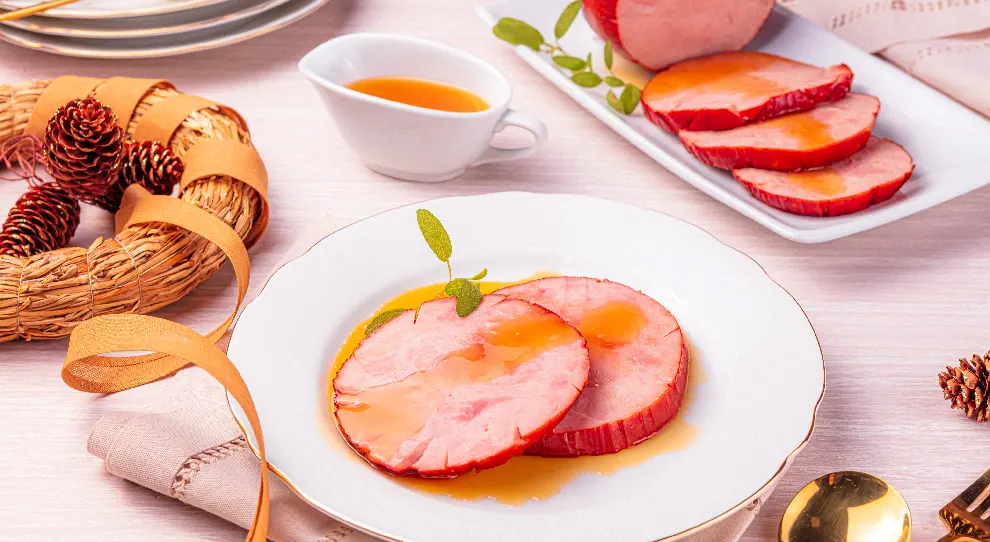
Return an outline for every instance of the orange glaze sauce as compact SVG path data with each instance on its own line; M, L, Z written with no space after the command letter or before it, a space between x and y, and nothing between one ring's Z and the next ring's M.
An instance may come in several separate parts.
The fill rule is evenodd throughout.
M449 479L425 479L412 476L392 477L398 483L419 491L471 501L490 498L502 504L518 506L533 500L545 500L559 493L563 488L582 474L611 475L624 468L639 465L660 454L685 449L694 441L699 430L679 415L659 433L641 444L615 454L569 458L547 458L532 456L518 456L502 466ZM578 326L582 333L594 337L589 344L621 344L635 339L633 328L645 326L645 318L635 305L619 302L612 302L586 314ZM414 406L388 420L379 420L384 434L398 426L402 433L421 423L420 419L429 404L436 399L413 396ZM410 308L435 298L443 291L444 284L434 284L405 292L381 306L375 313L394 308ZM484 355L486 346L482 345L451 354L443 365L445 376L454 379L486 378L487 370L466 376L445 373L457 366L465 367L472 358L477 359ZM330 383L337 370L350 355L364 337L364 327L372 320L370 316L353 330L337 354L330 372ZM706 379L692 349L688 386L681 409L682 413L688 411L694 395L693 390ZM493 341L510 350L523 342L532 342L534 333L505 327ZM327 438L332 447L363 463L363 459L351 450L336 429L330 429ZM533 277L513 282L481 282L480 289L486 294L501 288L558 274L542 273ZM410 399L406 398L402 403L386 401L380 411L367 416L389 416L401 406L408 406ZM402 383L385 386L392 389L391 393L406 393L393 387ZM329 404L334 405L332 384L329 390ZM523 322L519 325L528 329L540 329ZM505 370L518 361L506 361ZM353 396L360 398L373 389ZM395 445L384 439L381 445ZM364 397L366 404L374 398ZM347 410L359 411L363 406ZM379 470L382 476L392 476Z
M595 309L589 311L582 316L576 327L586 340L591 350L613 347L633 342L647 323L646 319L640 307L632 303L617 301L610 301Z
M507 320L495 326L480 342L449 354L435 366L413 374L400 381L368 389L353 395L340 393L337 398L337 415L354 441L368 443L368 454L385 462L394 456L403 442L421 431L429 419L447 399L449 390L470 384L487 382L512 373L519 366L548 350L580 340L580 334L554 314L540 313Z
M481 97L465 89L455 86L428 80L402 77L376 77L356 81L346 86L350 89L388 100L423 108L451 112L460 112L465 113L485 111L490 105Z
M846 190L846 185L843 176L834 169L826 167L821 169L799 172L794 172L786 174L786 179L789 183L813 193L827 197L833 197L843 195Z
M786 91L788 87L770 79L761 76L759 71L770 65L788 61L779 58L758 54L742 52L741 53L718 55L689 61L666 70L650 82L647 93L667 96L686 91L725 94L729 94L742 98L764 97Z

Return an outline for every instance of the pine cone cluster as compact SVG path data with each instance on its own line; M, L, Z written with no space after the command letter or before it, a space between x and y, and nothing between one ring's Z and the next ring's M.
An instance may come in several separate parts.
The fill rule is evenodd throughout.
M49 182L32 188L18 199L0 230L0 254L25 257L67 246L80 222L80 205L55 183Z
M990 386L988 386L988 375L990 375L990 352L981 357L975 353L970 361L962 357L959 361L959 367L947 366L945 371L941 372L938 377L945 399L950 401L953 409L963 410L966 416L976 421L984 422L990 419L990 406L987 401L990 396Z
M138 184L153 194L160 195L170 195L174 187L181 179L184 169L184 164L173 152L171 148L158 142L152 141L134 142L130 141L124 144L123 157L119 173L110 186L110 190L104 195L96 199L95 204L112 213L119 210L124 191L132 184Z
M113 111L92 97L71 101L57 110L47 125L44 152L48 171L56 181L69 195L83 202L91 203L108 192L120 166L124 134Z

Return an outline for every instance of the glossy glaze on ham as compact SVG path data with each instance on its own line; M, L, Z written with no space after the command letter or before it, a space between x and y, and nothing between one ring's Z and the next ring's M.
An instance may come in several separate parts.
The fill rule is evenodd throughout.
M734 177L756 197L771 206L790 213L808 216L837 216L853 213L889 199L898 191L912 174L914 167L911 157L900 145L885 139L872 137L865 148L847 159L816 170L792 172L779 172L748 168L733 170Z
M819 167L848 158L866 145L880 109L880 102L876 97L859 94L850 94L841 100L820 105L814 109L724 131L680 131L679 136L682 143L693 155L706 164L724 169L755 168L782 171Z
M774 5L774 0L583 0L583 13L592 29L603 39L612 42L615 49L631 60L653 71L690 58L728 51L740 50L754 39L768 18Z
M501 289L498 293L529 301L548 308L576 327L584 335L591 353L591 372L587 386L562 422L526 452L549 456L597 455L616 452L649 438L676 416L682 402L688 374L688 354L684 338L675 317L655 300L627 286L606 280L577 277L552 277Z
M713 55L684 61L656 74L642 92L642 104L645 115L654 123L673 133L683 130L725 130L815 107L819 103L839 100L849 92L853 75L850 69L844 65L820 68L762 52L742 51Z
M525 451L561 420L587 384L590 361L585 341L578 331L547 309L527 302L498 295L486 295L474 313L462 318L456 315L454 298L444 298L424 303L417 314L412 309L390 321L368 336L343 364L333 382L336 423L350 446L372 463L395 474L414 474L426 477L450 477L475 469L492 468Z

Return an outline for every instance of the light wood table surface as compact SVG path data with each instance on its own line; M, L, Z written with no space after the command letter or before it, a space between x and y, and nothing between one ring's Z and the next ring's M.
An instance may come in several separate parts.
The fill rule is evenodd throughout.
M819 335L827 365L827 390L810 445L797 459L743 541L773 540L783 507L802 485L821 474L840 469L864 470L885 478L900 490L914 511L915 540L933 540L943 534L936 510L990 466L990 428L967 420L943 400L935 377L942 366L960 356L985 351L990 344L990 192L981 190L883 228L827 244L802 246L780 238L687 185L599 123L521 61L483 27L469 2L454 0L333 0L327 7L294 26L236 46L186 56L140 61L109 61L63 58L0 44L0 82L16 82L71 73L93 76L123 75L171 79L180 89L231 105L245 116L271 175L272 228L251 253L255 292L296 233L309 222L330 215L347 223L393 207L429 198L510 190L589 194L645 205L692 222L753 257L804 306ZM513 106L543 117L551 134L548 150L530 160L478 168L456 180L441 184L415 184L387 179L366 170L343 145L314 91L296 70L296 62L311 48L334 35L361 30L392 31L428 37L475 53L503 70L515 87ZM0 344L0 463L6 468L0 488L0 540L202 540L233 541L242 539L243 531L203 512L107 474L101 462L86 452L85 441L94 423L105 411L143 404L148 388L106 398L70 390L59 377L66 341ZM206 331L229 314L235 290L232 272L227 268L191 295L157 314ZM112 234L111 215L87 208L74 244L85 246L97 236ZM23 190L23 185L0 183L0 209L7 209Z

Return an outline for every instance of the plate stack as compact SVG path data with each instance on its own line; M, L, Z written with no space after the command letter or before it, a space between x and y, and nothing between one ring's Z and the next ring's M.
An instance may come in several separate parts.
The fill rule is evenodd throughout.
M0 24L0 40L30 48L64 55L103 58L140 58L182 54L231 44L258 36L290 24L313 12L330 0L80 0L37 15ZM0 13L37 4L41 0L0 0Z

